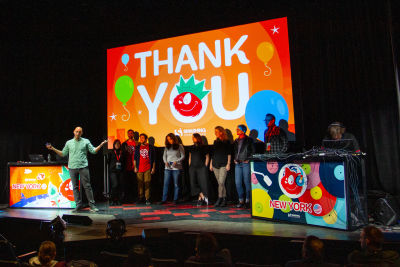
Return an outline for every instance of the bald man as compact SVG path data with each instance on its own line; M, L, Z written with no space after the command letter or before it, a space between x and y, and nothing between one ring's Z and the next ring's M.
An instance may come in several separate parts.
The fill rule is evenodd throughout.
M94 147L89 140L81 137L83 133L82 127L76 127L73 132L74 138L67 141L62 151L55 148L50 144L46 144L46 147L62 157L68 156L68 166L72 184L73 188L73 193L76 204L76 208L72 212L77 212L83 208L79 188L79 176L80 178L88 200L91 212L95 212L99 211L95 205L92 188L90 182L90 177L88 165L87 152L94 154L96 154L107 141L108 140L103 141L98 147Z

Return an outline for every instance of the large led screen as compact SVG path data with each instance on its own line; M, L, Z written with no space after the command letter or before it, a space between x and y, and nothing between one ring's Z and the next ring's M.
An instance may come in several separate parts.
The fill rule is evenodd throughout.
M196 132L207 137L209 141L215 140L214 129L218 125L231 130L234 134L237 124L246 124L249 130L257 130L259 139L264 140L263 136L266 128L264 120L267 113L274 114L278 122L290 132L295 132L287 22L286 17L165 39L107 49L107 115L109 144L111 148L114 139L125 140L129 129L154 137L156 145L163 146L166 135L170 132L180 136L184 145L190 145L192 141L191 135Z
M75 208L76 204L74 201L71 179L67 167L62 165L56 166L9 166L10 194L9 203L10 207L19 208Z

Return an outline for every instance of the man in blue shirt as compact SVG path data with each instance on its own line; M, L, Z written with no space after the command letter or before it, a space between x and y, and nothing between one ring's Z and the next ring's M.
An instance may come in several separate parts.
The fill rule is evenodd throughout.
M82 182L82 185L85 190L86 195L89 202L90 210L91 212L95 212L100 211L96 208L90 181L90 177L88 165L87 152L94 154L96 154L107 141L108 140L103 141L99 146L95 147L91 144L89 140L81 137L83 133L82 127L76 127L74 131L74 138L67 141L62 151L55 148L50 144L47 144L46 147L51 150L58 154L59 156L63 157L68 155L68 166L72 184L73 188L73 193L76 204L76 208L74 210L75 213L83 208L79 188L79 176Z

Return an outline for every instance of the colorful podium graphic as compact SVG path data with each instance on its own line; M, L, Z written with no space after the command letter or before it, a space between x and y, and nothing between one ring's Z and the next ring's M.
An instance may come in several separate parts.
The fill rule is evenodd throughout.
M67 167L62 165L52 166L38 166L26 165L24 166L9 166L10 190L10 196L9 203L10 207L19 208L75 208L75 205L71 181Z
M347 214L345 188L344 179L345 181L344 162L295 162L291 163L274 161L264 162L255 161L251 163L252 198L252 216L282 221L286 221L342 229L347 229Z

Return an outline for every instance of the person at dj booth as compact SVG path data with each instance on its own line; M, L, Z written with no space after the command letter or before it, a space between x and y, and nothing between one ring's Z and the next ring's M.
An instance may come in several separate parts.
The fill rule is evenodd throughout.
M267 128L264 132L264 141L266 145L266 153L277 154L286 152L288 148L288 139L286 134L285 131L280 128L281 127L276 126L275 122L276 120L274 115L268 113L265 117L265 124Z
M348 132L346 132L346 127L340 122L333 122L328 126L327 133L323 140L323 147L326 147L330 145L334 148L340 148L354 152L360 152L360 149L359 144L357 140L354 135ZM330 144L329 140L330 141L343 141L339 144Z

